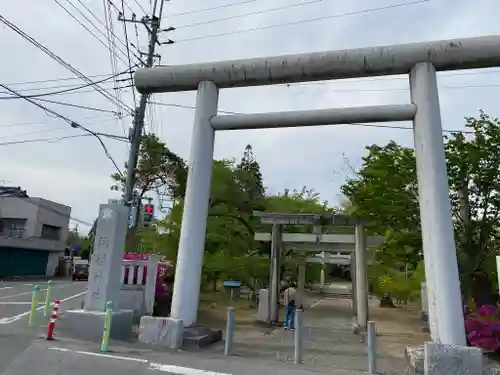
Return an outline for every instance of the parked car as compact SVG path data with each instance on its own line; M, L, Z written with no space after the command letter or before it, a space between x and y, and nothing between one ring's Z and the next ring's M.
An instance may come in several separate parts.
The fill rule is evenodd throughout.
M88 280L89 276L89 264L75 264L73 273L72 277L73 281Z

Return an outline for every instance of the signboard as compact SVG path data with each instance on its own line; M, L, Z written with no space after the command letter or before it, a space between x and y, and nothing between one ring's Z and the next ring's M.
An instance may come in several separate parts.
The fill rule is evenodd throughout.
M225 281L223 285L225 287L233 288L237 287L241 287L241 282L239 281Z

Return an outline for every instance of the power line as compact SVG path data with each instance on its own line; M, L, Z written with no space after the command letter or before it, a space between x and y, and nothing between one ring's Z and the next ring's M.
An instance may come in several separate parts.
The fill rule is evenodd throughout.
M144 14L147 15L148 13L138 1L139 0L133 0L139 7ZM130 10L130 7L129 8Z
M123 28L127 47L126 48L129 66L130 68L130 72L132 69L132 64L130 54L129 41L127 29L127 24L125 20L125 18L123 18ZM132 86L132 94L134 105L134 107L137 107L137 103L136 96L135 88L136 87ZM121 0L121 2L123 14L125 14L125 8L124 10L125 5L125 1ZM133 80L133 77L131 72L130 75L131 80Z
M85 4L82 0L77 0L87 11L88 12L92 15L94 19L107 29L108 29L108 27L105 22L104 22L87 6ZM126 47L126 44L114 34L112 30L107 30L110 34L112 36L123 46ZM110 40L110 36L105 37L107 38L109 42L114 44L115 43ZM115 46L116 48L116 43Z
M47 123L47 120L40 120L38 121L22 122L18 123L2 124L0 124L0 128L9 127L21 126L32 125L36 125L40 124ZM114 117L106 119L101 119L100 117L96 116L85 116L87 117L82 117L77 119L77 120L90 119L96 119L98 118L102 120L102 122L107 121L111 121L117 119Z
M206 8L190 11L179 13L172 13L167 15L166 18L176 17L195 14L204 12L214 10L232 7L246 4L251 3L253 3L257 0L244 0L238 2L222 5Z
M340 14L328 16L324 16L289 22L257 27L248 29L205 35L197 37L176 40L175 43L188 42L211 38L226 36L251 32L276 28L296 25L300 24L316 22L331 19L356 15L370 13L385 10L403 7L429 2L432 0L417 0L409 2L381 7L362 10L358 11L348 12Z
M0 87L2 87L11 93L20 97L43 110L47 113L51 114L65 121L73 128L77 128L82 130L94 136L98 140L102 147L106 156L112 163L118 172L118 173L122 175L122 173L117 164L109 152L106 146L98 134L84 126L77 123L63 115L42 105L38 103L32 99L25 97L21 94L18 93L7 86L0 83Z
M64 130L68 130L67 126L63 127L57 128L47 128L42 130L36 131L32 131L28 133L17 134L1 137L0 136L0 140L16 138L17 137L28 136L28 135L45 133L46 132L50 132ZM107 120L98 121L86 124L84 125L86 126L91 125L95 125L116 120L117 119L105 119Z
M54 100L38 98L33 98L33 100L43 102L60 105L70 107L81 109L98 112L105 113L111 113L118 117L119 118L123 118L124 114L114 111L111 110L88 106L70 103ZM126 114L129 115L131 114Z
M76 135L58 137L42 138L41 138L25 140L6 142L0 142L0 146L14 145L21 144L40 142L53 143L57 143L63 140L68 139L78 138L91 136L91 134L80 134Z
M89 223L77 218L62 212L49 206L44 205L42 202L33 200L33 198L28 197L24 197L20 199L23 199L34 205L39 208L49 211L63 217L68 218L73 221L77 222L86 226L91 226L93 225Z
M321 2L324 0L310 0L308 1L303 1L299 3L296 3L268 9L242 14L230 16L223 17L210 20L202 21L188 24L179 26L176 26L176 29L188 28L193 27L209 24L215 23L241 18L257 15L265 14L273 12L309 5Z
M29 81L17 82L5 83L6 85L11 86L15 86L31 84L42 83L56 82L65 81L82 80L81 78L77 77L65 77L61 78L47 79L41 80ZM105 74L90 75L86 76L89 78L97 78L109 76L109 72Z
M4 23L7 26L12 30L35 46L54 60L80 78L88 83L94 82L91 80L82 73L53 52L45 46L40 43L34 38L26 33L24 31L0 14L0 22ZM116 99L106 92L98 85L94 83L93 87L107 99L114 103L118 103ZM133 111L130 107L121 101L119 103L126 109L132 113Z
M109 55L111 68L113 73L115 73L118 71L118 67L116 49L116 44L114 43L114 39L119 40L114 33L113 19L112 15L111 4L105 0L103 0L103 7L105 19L105 28L109 38L110 51ZM114 94L117 101L121 101L121 94L119 90L118 91L119 84L116 78L113 82L114 90ZM126 126L123 120L121 122L123 133L125 136L127 133ZM120 109L117 103L117 111L120 112Z
M96 84L102 83L121 75L126 74L133 68L131 67L126 70L115 75L113 75L98 81L94 81L91 83L84 84L79 86L65 89L57 91L49 92L40 94L26 95L22 98L33 98L61 94L69 92L78 90L92 86ZM0 100L11 99L15 99L20 97L13 95L15 96L10 96L0 97ZM24 91L28 91L29 89L19 90L16 92Z
M109 49L109 46L104 42L91 30L85 25L71 12L63 5L57 0L54 0L63 10L81 26L107 49ZM88 17L84 16L90 24L94 26L98 31L102 33L102 31L96 27L94 23L89 20ZM67 2L81 13L72 3L67 0L66 0ZM121 58L118 58L126 65L127 65L126 61ZM121 51L123 55L123 51L119 50L120 51Z
M41 134L49 132L55 132L63 130L68 130L68 126L61 128L50 128L42 130L19 134L12 135L1 137L0 136L0 140L10 139L14 138L19 137L29 136L35 134Z
M190 109L192 110L196 108L195 106L172 103L166 103L154 101L148 101L148 103L156 105L169 107L186 109ZM235 115L240 115L245 113L238 112L234 112L228 111L218 110L218 113L221 113Z

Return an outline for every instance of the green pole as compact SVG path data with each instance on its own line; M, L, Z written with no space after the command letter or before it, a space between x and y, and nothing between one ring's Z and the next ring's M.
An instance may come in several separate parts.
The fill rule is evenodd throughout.
M101 345L101 352L108 352L111 323L112 311L112 301L108 301L106 305L106 310L104 323L104 327Z
M29 315L29 327L35 327L36 325L36 313L38 306L38 296L40 288L37 284L33 288L32 298L30 314Z
M44 310L44 316L47 317L50 315L51 306L50 299L51 301L52 285L52 280L49 280L47 284L46 295Z

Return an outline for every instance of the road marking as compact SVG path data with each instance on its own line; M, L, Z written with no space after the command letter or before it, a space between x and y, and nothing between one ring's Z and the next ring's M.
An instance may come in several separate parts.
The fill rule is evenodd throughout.
M167 372L173 375L233 375L231 374L224 373L179 366L175 365L167 365L156 363L152 363L145 359L107 354L76 350L67 349L67 348L54 347L50 347L49 350L92 356L96 357L107 358L117 360L122 360L140 363L149 363L148 370L155 371Z
M312 304L308 307L311 308L312 308L318 305L323 301L325 300L323 299L319 299L321 300L316 301Z
M30 311L29 311L10 317L1 318L0 320L0 324L9 324L11 323L19 320L30 314ZM83 295L87 292L83 292L76 294L61 300L59 301L62 303L78 297ZM44 309L44 305L41 305L43 306L37 308L37 311Z
M177 375L233 375L230 374L205 370L191 368L173 365L166 365L155 363L150 363L149 368L147 369L154 371L159 371L166 372Z
M0 290L12 289L12 286L8 286L6 287L0 287Z
M31 305L31 302L8 302L0 301L0 305Z
M29 292L25 292L18 294L7 296L0 297L0 300L16 297L24 295L30 295L34 292L30 291ZM53 288L51 289L61 288L73 285L75 285L78 283L69 283L71 284L65 284L51 287ZM48 289L40 289L40 291L45 291Z
M84 351L74 350L63 348L53 347L48 348L52 350L64 352L69 352L77 354L93 356L113 359L120 360L125 360L142 363L148 363L148 360L130 357L120 356L108 354L90 352Z

